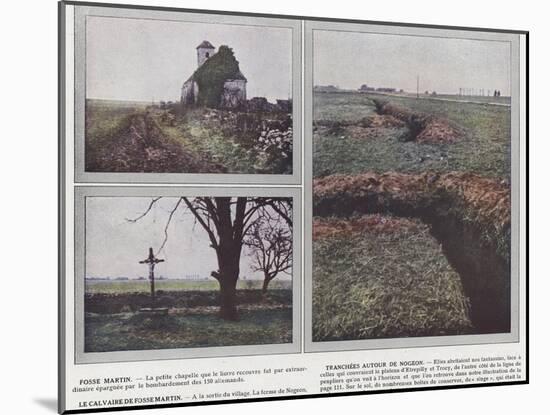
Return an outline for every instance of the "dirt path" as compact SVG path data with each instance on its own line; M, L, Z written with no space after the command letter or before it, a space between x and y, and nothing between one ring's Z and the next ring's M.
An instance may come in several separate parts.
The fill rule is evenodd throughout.
M93 145L88 144L87 151L87 171L116 172L145 172L168 173L206 173L219 172L222 168L205 160L196 152L165 134L154 115L146 110L142 111L128 116L120 125L119 130L110 137L105 138L100 142Z

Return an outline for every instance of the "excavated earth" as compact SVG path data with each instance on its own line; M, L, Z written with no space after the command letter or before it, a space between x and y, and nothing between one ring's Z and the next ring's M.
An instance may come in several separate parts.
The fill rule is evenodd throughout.
M371 114L358 121L343 121L321 120L315 121L314 129L318 131L323 131L327 134L349 137L360 140L367 140L377 138L380 134L381 129L394 128L405 128L406 124L402 121L390 115Z
M118 132L100 145L87 149L87 171L138 172L181 173L181 172L194 173L223 172L223 166L205 162L201 157L182 147L180 143L175 142L164 134L157 122L151 114L145 112L128 116Z
M461 139L464 134L460 128L444 118L411 110L397 105L378 100L373 100L378 114L383 115L390 116L404 123L409 127L410 135L407 137L408 141L415 141L419 143L452 143Z
M459 273L465 293L471 304L471 320L478 333L508 332L510 328L510 188L507 182L484 178L475 174L454 172L443 174L428 172L420 174L405 174L390 172L382 174L368 173L357 175L334 175L314 180L314 212L316 227L314 237L331 232L339 232L347 227L355 227L369 225L371 230L381 226L391 226L391 218L389 224L380 222L375 216L368 219L355 219L358 214L389 214L400 217L417 218L429 226L431 233L439 242L451 266ZM355 218L328 229L323 228L323 219L328 217ZM379 221L379 223L361 223L362 220Z
M314 341L351 340L379 338L453 335L477 333L471 322L469 302L464 293L460 277L445 258L440 245L430 233L428 226L419 219L392 216L388 214L364 214L348 218L328 217L315 217L313 221L313 298L312 302L313 318L312 325Z

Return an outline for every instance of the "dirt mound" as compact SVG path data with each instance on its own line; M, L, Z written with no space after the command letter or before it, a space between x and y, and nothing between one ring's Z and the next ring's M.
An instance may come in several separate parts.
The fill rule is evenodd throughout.
M122 292L124 293L85 293L85 313L114 314L124 312L134 312L143 307L151 307L150 295L145 293ZM191 310L198 307L214 307L219 313L219 291L209 291L192 290L186 291L169 291L157 290L156 305L170 308ZM237 290L237 302L240 307L252 304L273 305L281 304L286 305L292 305L292 294L290 290L278 289L269 289L267 296L262 295L261 290L247 289Z
M373 100L376 108L377 113L381 115L390 115L403 122L408 123L410 118L414 113L414 112L406 108L383 101L379 100Z
M314 121L314 126L318 127L339 128L351 126L358 126L366 128L381 128L379 127L390 128L395 127L400 128L406 126L405 122L391 115L372 113L356 121L342 120L326 120L322 119Z
M337 135L343 137L347 137L362 140L374 139L380 136L380 131L385 128L402 128L406 126L404 122L390 115L371 114L357 121L346 121L318 120L314 122L314 130L321 130L330 135Z
M463 285L472 305L472 319L477 328L485 332L507 332L510 328L510 270L511 224L510 185L505 182L484 178L474 174L454 172L443 174L428 172L420 174L404 174L391 172L383 174L368 173L354 176L338 175L324 177L314 180L314 215L349 217L360 214L383 213L406 217L416 217L430 226L431 233L442 245L443 251L451 264L461 276Z
M391 234L397 231L417 231L422 225L419 220L410 219L378 214L372 214L355 217L349 219L327 218L316 217L313 221L313 240L317 240L336 237L345 237L354 234Z
M365 127L376 128L400 128L405 127L406 123L397 118L391 115L372 114L366 117L361 120L361 125Z
M445 120L439 119L430 119L421 131L416 137L416 142L427 143L451 143L457 141L460 136L459 132Z
M463 134L460 128L444 118L411 110L397 105L378 100L374 101L378 114L391 116L404 123L409 127L411 133L407 140L422 143L453 143L461 139Z
M354 200L365 205L360 209L371 212L398 210L401 214L405 209L414 212L430 206L443 198L450 199L456 206L460 205L473 214L477 222L491 228L501 230L510 226L510 188L508 183L482 177L472 173L460 172L454 172L443 174L428 172L417 174L409 174L391 172L383 174L369 173L357 175L333 175L314 180L314 203L317 214L321 214L327 201L335 200ZM345 207L340 204L339 208Z
M510 185L506 182L482 177L473 173L461 172L454 172L443 174L428 172L417 174L408 174L392 172L380 174L370 172L358 175L331 175L314 180L314 214L322 216L331 215L338 211L342 215L348 215L352 213L392 213L399 216L424 218L428 222L435 217L453 216L476 227L482 234L482 242L495 246L499 255L507 259L510 251Z
M369 140L377 137L378 133L376 129L370 128L366 128L361 126L353 125L354 126L349 126L345 128L342 132L345 136L355 139L362 140Z
M157 122L151 114L146 112L130 115L122 124L118 132L114 133L112 137L105 137L102 142L87 151L87 171L116 172L153 172L176 173L182 172L189 173L223 172L221 166L206 163L189 151L183 148L181 144L174 141L166 136Z

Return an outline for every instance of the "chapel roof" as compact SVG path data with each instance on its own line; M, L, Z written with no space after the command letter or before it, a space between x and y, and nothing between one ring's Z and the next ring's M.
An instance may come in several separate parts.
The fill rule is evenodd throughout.
M209 41L205 40L204 39L201 44L196 47L196 49L215 49L215 48Z

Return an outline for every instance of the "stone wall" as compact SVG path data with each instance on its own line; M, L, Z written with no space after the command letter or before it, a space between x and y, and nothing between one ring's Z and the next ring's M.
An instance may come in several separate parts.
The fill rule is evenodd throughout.
M271 103L264 97L255 97L247 101L247 110L251 112L275 112L292 113L292 100L283 100L277 99L275 104Z
M224 84L224 89L221 98L220 104L221 108L237 108L242 106L246 104L246 81L242 80L227 80Z
M193 80L189 80L183 84L181 95L181 99L182 103L187 105L191 105L195 103L198 96L198 85Z

